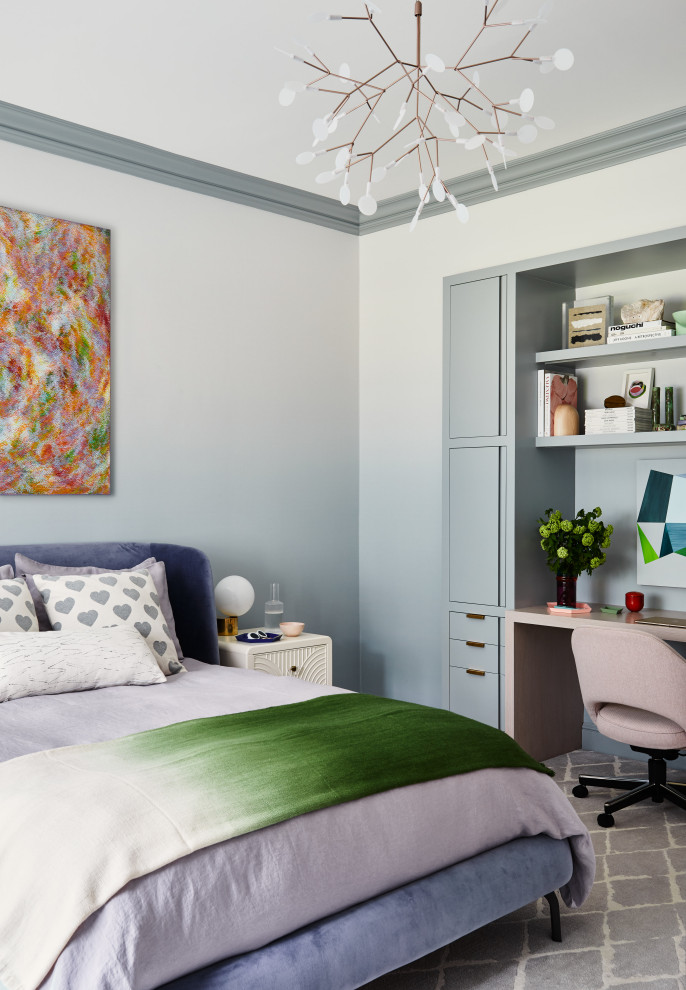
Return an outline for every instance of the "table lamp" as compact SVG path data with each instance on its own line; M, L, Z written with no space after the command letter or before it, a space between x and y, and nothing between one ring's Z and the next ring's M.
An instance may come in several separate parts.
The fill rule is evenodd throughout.
M255 593L253 587L247 579L237 575L231 575L220 580L215 587L215 603L218 610L224 616L217 619L219 635L232 636L238 632L238 616L242 615L248 611L254 603Z

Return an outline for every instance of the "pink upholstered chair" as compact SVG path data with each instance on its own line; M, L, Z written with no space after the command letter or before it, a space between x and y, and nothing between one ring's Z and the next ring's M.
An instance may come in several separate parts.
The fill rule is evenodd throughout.
M572 793L578 797L587 797L589 785L620 789L630 792L606 802L598 820L600 827L614 826L613 812L648 798L659 803L666 799L686 810L686 785L668 784L666 778L666 762L677 758L680 749L686 747L686 660L664 641L648 632L634 628L604 627L599 623L599 628L583 627L574 630L571 640L584 704L593 722L604 735L630 745L633 750L649 755L647 780L632 780L581 775Z

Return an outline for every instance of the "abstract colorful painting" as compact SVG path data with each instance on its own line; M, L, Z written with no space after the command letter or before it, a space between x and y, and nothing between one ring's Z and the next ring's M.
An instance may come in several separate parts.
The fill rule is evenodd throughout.
M637 461L637 518L638 562L637 576L639 584L676 587L686 587L686 460Z
M110 235L106 229L0 207L0 494L108 494L110 490Z

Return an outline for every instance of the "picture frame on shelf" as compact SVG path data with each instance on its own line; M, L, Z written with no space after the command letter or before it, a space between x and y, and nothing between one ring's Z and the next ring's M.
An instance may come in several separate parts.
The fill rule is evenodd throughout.
M585 299L575 299L573 305L575 307L598 305L604 305L606 309L607 324L611 326L613 319L614 298L611 294L607 296L596 297Z
M587 346L602 345L606 344L606 333L609 315L607 302L596 303L590 301L569 308L568 315L568 338L567 343L569 348Z
M654 368L635 368L626 370L623 375L622 388L621 392L627 404L642 409L651 409L652 390L654 379Z

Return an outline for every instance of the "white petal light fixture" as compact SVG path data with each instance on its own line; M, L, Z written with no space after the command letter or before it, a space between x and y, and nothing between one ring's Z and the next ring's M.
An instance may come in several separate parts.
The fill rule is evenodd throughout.
M455 60L430 52L421 57L422 1L414 0L415 48L411 58L397 54L376 25L380 9L368 0L361 0L361 11L351 14L316 13L311 20L359 22L381 40L383 53L377 69L361 79L354 76L347 61L334 68L302 42L308 59L277 49L310 71L307 82L286 82L278 95L280 104L287 108L303 90L319 92L332 102L330 113L316 118L312 125L313 147L327 143L325 147L299 154L296 161L304 166L323 154L331 154L331 165L314 180L319 183L329 182L335 175L344 174L338 197L344 205L354 199L364 216L373 216L378 205L370 186L382 182L390 168L409 160L419 176L419 204L409 229L415 228L430 191L440 203L447 198L462 223L468 219L468 208L450 193L448 180L442 179L438 152L457 148L478 152L496 191L498 184L493 166L506 167L506 159L517 154L504 143L514 137L526 145L535 139L539 129L553 129L552 119L530 115L535 100L532 88L491 96L493 86L503 86L501 73L492 82L489 69L508 63L527 63L543 72L571 69L575 58L567 47L545 55L528 54L527 41L548 12L552 0L546 0L536 16L517 20L516 0L481 0L482 22L476 35ZM395 152L394 161L384 164L377 156ZM351 187L355 183L359 191L352 197ZM478 8L480 0L466 0ZM517 82L521 87L523 79L517 72Z

